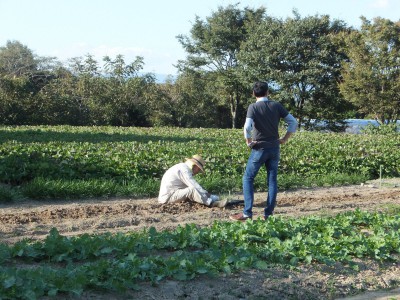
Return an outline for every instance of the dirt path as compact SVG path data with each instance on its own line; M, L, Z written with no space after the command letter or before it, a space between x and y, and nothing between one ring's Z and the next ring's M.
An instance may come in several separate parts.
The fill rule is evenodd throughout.
M180 224L193 223L205 226L211 224L215 220L228 220L230 214L240 212L244 204L230 205L223 209L215 208L211 209L195 203L186 203L170 205L160 205L154 197L146 199L105 199L70 201L57 201L35 202L29 201L16 204L0 205L0 240L7 242L15 242L24 238L41 239L47 235L52 227L56 227L64 235L75 235L84 233L119 232L139 230L145 227L153 226L159 230L174 228ZM278 203L275 211L275 215L297 216L313 214L333 214L358 208L365 210L380 210L395 205L400 205L400 183L386 181L379 189L379 181L356 186L305 189L283 192L278 194ZM262 216L265 199L265 192L255 195L255 218ZM232 197L237 200L244 200L241 194Z
M52 227L56 227L62 235L76 235L84 233L119 232L135 231L152 226L159 230L172 228L188 223L195 223L205 227L215 220L228 220L229 215L241 211L244 204L230 205L223 209L215 208L211 209L198 204L184 203L177 205L159 205L154 197L146 199L110 199L70 201L24 202L16 204L0 204L0 238L2 242L13 243L25 238L34 239L43 239L49 232ZM379 265L375 262L360 262L362 272L353 273L339 265L332 268L321 266L302 267L301 273L277 268L265 272L249 271L218 279L204 278L185 283L168 281L157 287L149 286L140 293L140 299L202 299L266 299L335 299L342 295L348 295L360 289L369 290L400 287L400 265ZM382 210L400 206L400 179L369 182L363 185L338 187L302 189L278 193L278 204L274 214L283 216L322 215L328 215L359 208L363 210ZM265 192L255 196L255 218L261 217L264 206ZM93 299L106 299L91 293L87 297ZM242 195L234 195L235 200L243 200ZM107 295L107 299L118 299L118 296ZM389 299L400 299L400 294ZM139 296L132 293L132 297Z

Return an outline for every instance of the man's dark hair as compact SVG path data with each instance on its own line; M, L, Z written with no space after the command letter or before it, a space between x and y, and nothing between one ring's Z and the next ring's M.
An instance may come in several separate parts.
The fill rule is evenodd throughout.
M253 87L253 92L255 97L262 97L266 96L267 93L269 89L268 86L267 82L256 82Z

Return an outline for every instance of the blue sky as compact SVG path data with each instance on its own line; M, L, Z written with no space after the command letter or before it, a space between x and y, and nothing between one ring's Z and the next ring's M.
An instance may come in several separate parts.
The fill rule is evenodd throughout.
M221 6L238 3L240 8L246 7L257 8L264 5L269 15L284 19L292 15L293 9L297 9L301 16L329 14L332 19L341 19L351 26L360 27L360 15L370 20L378 16L396 21L400 20L400 0L335 0L331 1L315 0L288 0L252 1L206 0L195 1L189 0L159 0L155 1L147 0L0 0L0 46L4 46L8 40L18 40L39 56L54 56L64 63L70 58L92 54L99 62L106 54L113 58L118 54L123 54L127 63L132 62L136 56L143 56L145 65L143 71L159 74L176 74L175 64L180 59L184 59L186 55L176 38L178 34L188 35L196 15L203 19L209 16Z

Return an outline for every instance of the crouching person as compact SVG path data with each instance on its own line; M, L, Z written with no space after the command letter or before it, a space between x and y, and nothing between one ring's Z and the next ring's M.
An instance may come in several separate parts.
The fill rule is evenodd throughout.
M158 200L158 202L162 204L169 203L178 203L187 200L193 201L211 207L225 207L228 199L220 201L218 195L213 195L206 191L193 177L199 173L204 171L205 162L200 155L194 155L190 158L186 158L186 162L179 163L169 168L162 177Z

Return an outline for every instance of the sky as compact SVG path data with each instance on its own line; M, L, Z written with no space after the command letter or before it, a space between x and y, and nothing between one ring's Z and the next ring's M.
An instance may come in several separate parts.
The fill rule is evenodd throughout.
M55 57L63 63L74 57L83 57L90 53L101 65L102 58L107 55L113 59L118 54L123 55L127 64L133 62L138 55L144 58L143 72L167 75L177 75L175 66L178 60L186 59L186 54L176 36L189 34L196 16L204 20L221 7L239 3L238 7L258 8L262 6L266 9L267 14L274 17L285 19L293 16L293 9L297 10L302 17L328 14L332 20L337 19L343 20L350 26L357 28L361 26L360 15L370 20L380 17L396 21L400 20L400 0L287 0L250 0L246 1L214 0L71 0L0 0L0 47L4 47L8 41L19 41L39 56Z

